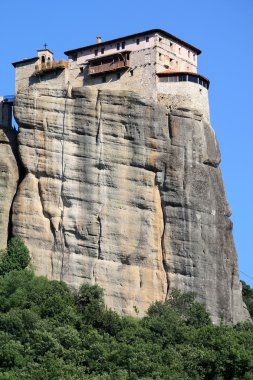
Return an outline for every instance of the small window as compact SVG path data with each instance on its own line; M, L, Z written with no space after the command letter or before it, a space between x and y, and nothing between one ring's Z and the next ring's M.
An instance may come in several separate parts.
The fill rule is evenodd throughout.
M170 43L170 47L172 48L173 47L173 43L171 41Z
M45 63L45 56L43 55L41 59L42 63Z
M198 83L198 77L197 77L193 75L188 75L188 81L196 83Z
M120 43L117 43L117 50L120 50Z
M171 76L169 77L168 78L168 82L178 82L178 76Z
M94 49L96 50L94 52L96 57L98 54L98 49Z
M149 36L146 36L146 43L150 42L149 41Z
M190 59L190 51L188 49L188 56Z
M179 54L181 54L181 48L179 46L179 50L178 48L179 51Z
M129 76L133 77L134 73L134 71L132 70L129 71Z
M122 49L125 49L125 42L124 40L121 44Z
M71 58L72 58L73 61L77 61L77 54L73 54Z
M179 75L179 81L186 81L187 80L187 76L185 75Z
M101 48L101 54L104 54L105 49L103 48Z
M171 59L170 57L170 63L174 62L173 61L172 57Z
M159 53L159 60L162 60L162 55L163 54Z
M84 69L83 65L81 68L80 66L80 73L83 73Z
M162 37L159 37L159 42L163 41L162 40Z
M105 83L106 81L106 76L103 76L102 79L102 83Z
M136 44L139 45L140 41L139 37L137 40L136 38Z
M48 57L48 61L52 60L50 59L52 58Z
M117 73L117 79L120 79L121 75L120 73Z
M193 53L193 59L195 62L196 57L195 53L194 55Z

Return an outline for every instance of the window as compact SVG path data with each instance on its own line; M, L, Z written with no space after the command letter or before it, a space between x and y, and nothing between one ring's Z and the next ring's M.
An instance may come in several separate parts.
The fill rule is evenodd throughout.
M181 54L181 48L179 46L179 50L178 48L179 51L179 54Z
M146 43L150 42L149 41L149 36L146 36Z
M188 49L188 56L190 59L190 51Z
M195 62L196 57L195 53L194 55L193 53L193 59Z
M83 73L84 69L83 65L81 68L80 66L80 73Z
M104 54L105 49L103 48L101 48L101 54Z
M129 72L129 76L133 77L134 73L133 70L130 70Z
M159 60L162 60L162 55L163 54L159 53Z
M73 54L71 58L72 58L73 61L77 61L77 54Z
M121 75L120 73L117 73L117 79L120 79Z
M122 49L125 49L125 42L124 40L121 44Z
M140 41L140 39L138 37L136 40L136 44L139 45Z
M102 83L105 83L106 81L106 76L103 76L102 79Z
M177 82L178 80L178 76L172 76L168 77L168 82Z
M198 77L193 75L188 75L188 81L196 83L198 83Z
M187 75L179 75L179 81L186 81L187 79Z
M96 50L94 52L96 57L98 54L98 49L94 49Z
M117 50L120 50L120 43L117 43Z
M170 43L170 47L172 48L173 47L173 43L171 41Z
M45 57L44 54L41 58L42 63L45 63Z

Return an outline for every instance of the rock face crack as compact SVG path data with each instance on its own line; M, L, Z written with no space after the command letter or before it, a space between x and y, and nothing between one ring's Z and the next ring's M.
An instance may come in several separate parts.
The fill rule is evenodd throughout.
M60 280L63 280L64 276L64 272L65 268L64 269L65 249L65 237L64 216L65 206L64 197L64 193L65 171L65 166L66 168L65 159L65 126L67 109L68 91L66 91L64 107L63 116L62 128L61 141L61 147L62 145L61 154L61 180L60 199L61 207L62 205L61 216L59 226L60 241L61 249L61 263L60 276Z
M102 252L101 247L102 231L102 223L101 218L99 215L97 219L99 224L98 240L98 259L101 260L102 258L101 254Z

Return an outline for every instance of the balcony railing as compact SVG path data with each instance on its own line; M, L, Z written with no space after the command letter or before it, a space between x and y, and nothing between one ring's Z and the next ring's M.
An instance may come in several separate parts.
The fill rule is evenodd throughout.
M50 71L58 70L62 70L68 67L68 61L64 60L59 60L55 61L48 61L44 63L41 62L41 63L35 65L35 70L34 75L38 75L43 74Z
M94 66L90 65L88 71L89 75L96 75L102 73L110 72L115 71L126 68L129 68L130 66L130 61L128 60L120 60L118 61L114 61L107 63L101 63L100 65L96 65Z

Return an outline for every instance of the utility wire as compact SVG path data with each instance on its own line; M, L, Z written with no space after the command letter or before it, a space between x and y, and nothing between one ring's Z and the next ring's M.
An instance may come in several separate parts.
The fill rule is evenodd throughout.
M253 277L251 276L250 276L244 272L242 271L238 271L250 279L253 280Z

